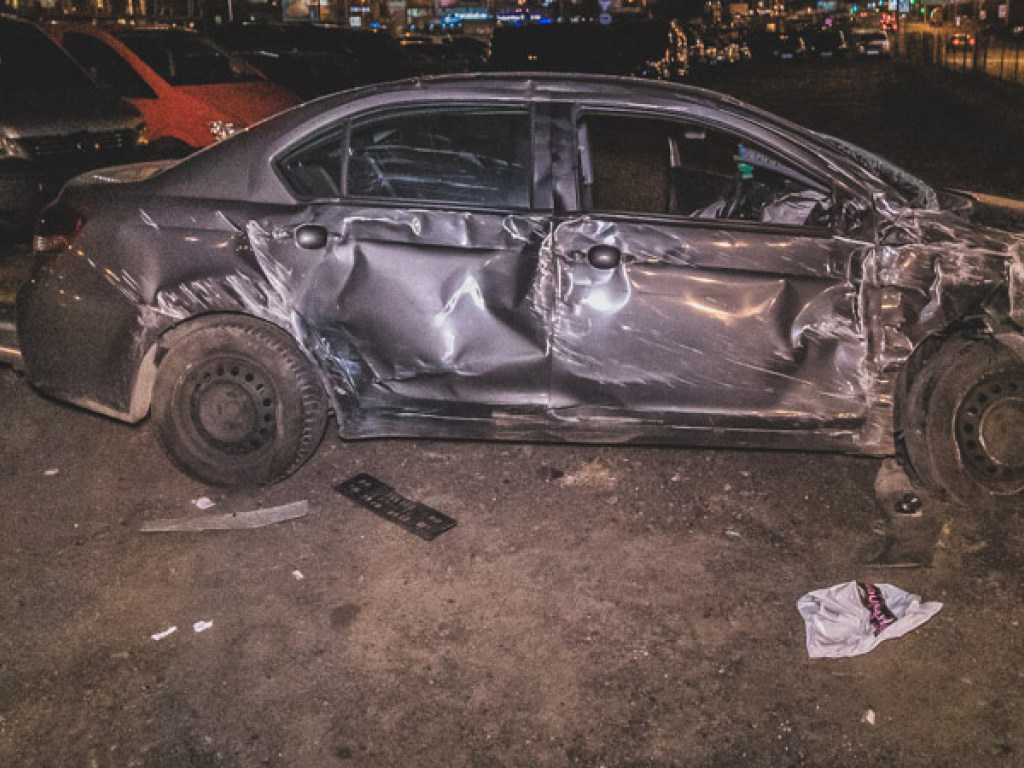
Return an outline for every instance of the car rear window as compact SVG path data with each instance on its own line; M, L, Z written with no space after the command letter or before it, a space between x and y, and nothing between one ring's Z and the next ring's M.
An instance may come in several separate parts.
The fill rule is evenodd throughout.
M123 32L117 36L135 54L172 86L188 86L221 84L259 80L259 76L240 61L236 61L197 35L183 30Z
M7 92L77 90L95 88L84 72L55 44L41 32L30 25L16 22L2 22L0 26L0 91Z
M451 108L408 109L355 120L348 133L347 149L345 131L338 131L298 149L282 160L281 173L299 196L306 198L352 197L356 198L508 208L528 208L531 200L532 158L531 116L527 110L501 108L456 106Z

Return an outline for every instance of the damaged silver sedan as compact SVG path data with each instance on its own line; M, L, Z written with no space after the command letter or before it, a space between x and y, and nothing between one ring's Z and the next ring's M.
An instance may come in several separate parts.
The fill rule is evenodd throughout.
M27 376L44 393L131 423L152 412L160 440L176 466L204 482L228 486L273 483L299 468L316 449L332 412L343 438L402 436L685 444L827 450L874 455L898 454L915 479L965 502L993 507L1019 504L1024 485L1024 239L971 221L973 201L936 190L862 149L799 127L729 98L694 88L606 77L473 75L404 82L335 94L297 107L179 163L111 168L73 180L39 223L35 274L18 298L18 325Z

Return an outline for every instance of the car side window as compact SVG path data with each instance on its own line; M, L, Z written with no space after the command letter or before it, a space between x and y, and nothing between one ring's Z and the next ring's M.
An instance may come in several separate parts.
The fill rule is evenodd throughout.
M449 109L418 109L370 117L354 122L349 137L345 193L352 197L469 204L488 207L529 208L532 171L531 114L525 110L484 107L457 107Z
M586 210L613 213L636 213L791 225L824 226L829 222L830 195L826 187L769 152L736 135L694 123L618 115L586 115L579 125L581 199Z
M72 56L100 85L112 88L119 96L127 98L156 98L156 94L132 68L130 64L115 51L103 42L89 35L79 33L69 32L62 36L62 45Z
M343 123L286 155L279 164L280 172L295 194L304 199L337 198L341 196L343 165L346 147L347 131Z

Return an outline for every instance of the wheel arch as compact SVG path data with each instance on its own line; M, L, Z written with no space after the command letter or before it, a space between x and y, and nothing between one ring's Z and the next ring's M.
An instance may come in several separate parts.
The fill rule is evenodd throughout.
M153 392L159 367L168 350L187 336L200 330L220 324L227 318L242 318L276 328L290 338L295 346L309 361L320 378L321 388L326 396L329 412L337 413L334 390L325 380L321 367L306 345L296 336L293 329L275 320L244 312L228 311L216 311L192 316L182 320L167 328L154 339L140 359L132 391L127 421L134 423L141 421L150 413Z

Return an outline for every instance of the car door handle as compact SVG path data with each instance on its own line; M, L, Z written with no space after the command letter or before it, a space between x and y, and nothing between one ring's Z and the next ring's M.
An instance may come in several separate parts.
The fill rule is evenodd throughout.
M612 269L618 266L622 261L622 253L618 247L607 245L595 245L588 250L587 255L588 262L595 268L600 269Z
M294 234L295 240L298 246L305 249L321 249L326 245L328 238L328 233L326 228L318 225L304 224L296 228Z

